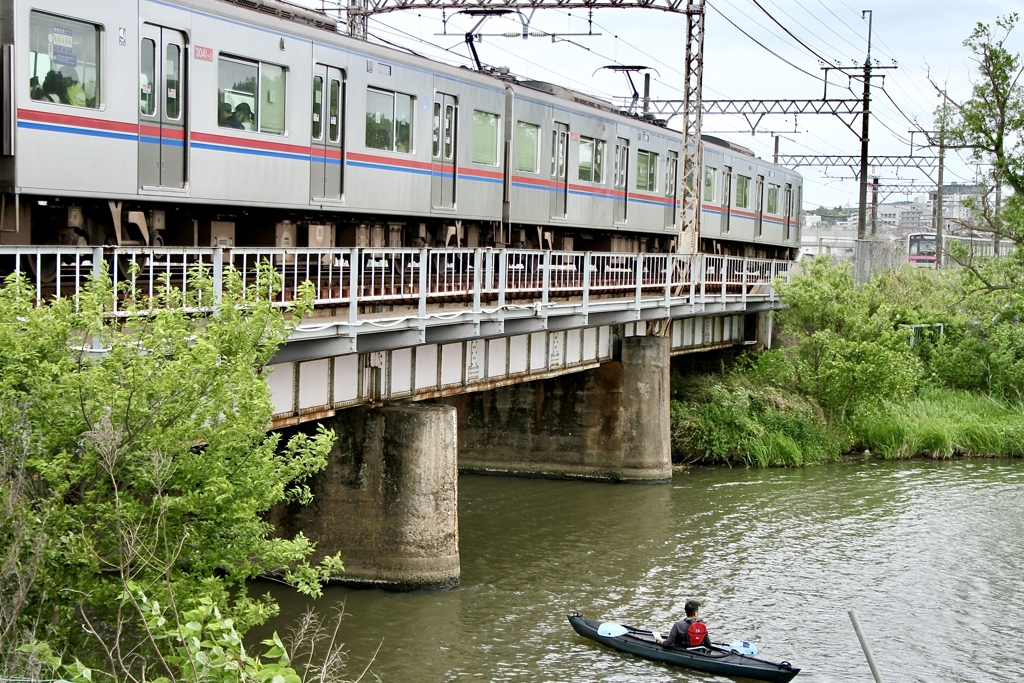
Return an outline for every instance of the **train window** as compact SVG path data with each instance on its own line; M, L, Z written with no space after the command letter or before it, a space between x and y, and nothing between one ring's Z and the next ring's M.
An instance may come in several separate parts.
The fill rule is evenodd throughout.
M671 228L676 226L678 221L678 214L676 208L679 188L678 183L678 152L672 151L668 151L666 155L666 162L665 183L664 194L671 202L666 204L665 223L665 227Z
M367 89L365 143L367 147L390 151L411 152L411 137L414 102L414 98L405 94L373 89Z
M669 197L677 197L677 181L678 153L673 151L668 151L666 161L666 170L665 195Z
M231 57L221 56L219 60L218 82L218 123L219 127L252 130L281 135L285 130L285 99L287 70L283 67L267 63Z
M789 242L791 235L792 201L792 186L788 183L785 187L784 200L784 223L783 240Z
M258 111L253 112L260 132L278 134L284 134L285 128L286 72L284 67L260 62L260 99Z
M314 141L322 139L323 127L323 76L315 75L313 81L312 104L311 137Z
M155 71L155 41L146 37L141 43L140 66L140 113L147 116L154 116L156 103L154 93Z
M656 191L656 186L658 159L658 155L653 152L639 150L637 154L637 178L636 189L651 191Z
M516 170L531 173L539 173L539 158L540 126L522 121L517 121L516 130Z
M566 162L568 142L568 125L560 122L556 121L553 128L552 133L551 166L551 178L561 179L566 179Z
M580 180L598 183L603 183L603 162L605 145L604 141L582 136L579 143L579 163L578 176Z
M749 208L750 186L751 178L743 175L737 175L736 190L736 208Z
M705 167L704 178L703 200L707 202L714 202L715 198L717 171L716 167Z
M329 102L329 134L330 142L335 143L339 142L340 138L341 122L341 82L336 79L331 79L330 83Z
M624 190L627 185L627 174L629 150L629 144L628 139L622 138L618 138L615 153L615 159L613 171L613 184L615 188Z
M165 80L165 96L164 111L167 118L171 120L179 120L181 115L180 82L180 74L181 50L179 46L174 44L167 44L166 48L164 74Z
M100 99L100 66L99 62L101 30L99 26L36 11L31 11L29 22L29 52L28 56L30 95L33 100L65 104L79 107L98 108Z
M243 129L243 125L239 119L239 112L248 108L250 114L254 117L258 116L258 108L257 85L259 81L259 63L221 57L219 61L218 70L219 87L218 92L218 126L226 128Z
M457 122L456 121L456 107L452 104L446 104L444 116L444 160L449 161L454 161L454 156L455 134Z
M767 213L774 215L779 215L779 197L780 185L769 184L767 196Z
M432 153L433 158L440 158L441 152L441 102L435 102L433 109Z
M472 163L494 166L498 165L498 136L500 119L498 115L474 109L473 116Z

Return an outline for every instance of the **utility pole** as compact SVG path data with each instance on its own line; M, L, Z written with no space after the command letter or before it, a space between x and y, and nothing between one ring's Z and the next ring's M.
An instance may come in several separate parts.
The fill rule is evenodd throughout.
M879 178L875 177L872 181L872 197L871 236L874 237L877 235L877 221L879 197Z
M937 187L935 193L935 269L941 268L944 260L943 255L942 240L945 229L945 220L942 207L942 170L945 165L946 149L946 118L944 112L939 121L939 171ZM945 101L945 90L942 95Z
M943 179L945 144L945 116L940 120L939 143L939 159L937 175L937 188L935 208L936 258L935 264L937 270L943 266L944 256L943 240L944 228L943 191Z
M868 177L870 100L871 60L871 46L873 10L862 10L862 18L866 15L868 19L868 34L867 51L864 66L864 72L862 116L861 152L860 180L858 226L858 241L866 240L866 212Z

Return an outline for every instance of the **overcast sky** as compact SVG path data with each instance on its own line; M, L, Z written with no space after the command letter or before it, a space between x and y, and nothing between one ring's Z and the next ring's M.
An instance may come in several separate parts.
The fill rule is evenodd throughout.
M1023 9L1020 0L889 0L885 3L857 5L853 0L708 0L705 29L704 99L816 99L824 95L820 57L849 66L863 66L869 30L861 10L873 10L872 58L881 66L899 66L886 72L884 82L874 79L870 152L876 155L909 155L910 131L916 120L925 130L932 127L932 113L940 101L927 76L942 84L955 99L969 95L974 63L962 43L978 22L993 24L997 17ZM506 66L519 76L552 82L610 99L631 94L624 75L597 69L611 63L652 67L652 98L681 99L686 17L653 10L621 9L595 10L590 24L586 10L545 9L534 13L529 30L558 36L554 43L550 37L511 38L491 35L522 32L518 17L491 17L477 30L485 36L475 45L484 65ZM441 11L408 10L371 17L369 31L374 42L387 41L449 63L468 66L472 63L463 36L480 18L447 12L447 34ZM797 117L764 117L756 129L781 134L780 153L860 155L859 138L833 116L805 115ZM850 169L800 168L805 178L804 207L857 205L858 186ZM774 142L770 132L753 134L742 116L704 116L703 130L751 148L761 158L771 159ZM860 98L862 85L833 70L829 76L829 97ZM945 182L973 182L977 169L948 154ZM877 168L882 183L929 182L926 176L912 169ZM1006 42L1014 53L1024 52L1024 26L1018 26ZM300 4L320 8L322 0L298 0ZM677 116L669 125L678 129L682 122ZM633 76L641 92L643 76ZM888 201L904 198L896 193Z

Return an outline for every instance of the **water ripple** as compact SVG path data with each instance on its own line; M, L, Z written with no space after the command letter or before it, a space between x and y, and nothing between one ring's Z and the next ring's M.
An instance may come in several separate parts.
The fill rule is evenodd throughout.
M795 470L697 470L676 476L672 486L633 486L466 476L459 481L462 586L447 592L390 593L331 589L321 603L344 600L351 616L344 627L356 673L383 638L384 645L372 669L386 683L411 681L662 682L726 681L636 660L576 637L564 618L569 611L666 630L692 596L705 602L704 615L716 640L757 640L766 659L786 659L803 668L798 682L870 682L872 678L846 612L855 609L886 681L1016 681L1024 666L1024 651L1016 645L1024 604L1018 561L1024 554L1024 521L1019 510L1024 488L1024 462L854 463ZM279 592L287 613L302 611L303 601Z

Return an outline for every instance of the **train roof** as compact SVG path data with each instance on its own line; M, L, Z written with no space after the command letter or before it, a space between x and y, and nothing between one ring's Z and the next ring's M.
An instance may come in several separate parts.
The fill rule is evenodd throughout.
M338 21L329 16L324 12L313 10L281 0L220 0L218 1L248 9L284 20L291 21L336 33L338 32Z
M752 157L757 158L756 154L752 150L726 140L710 135L702 134L701 137L703 142L726 148L734 152Z
M580 104L614 114L619 114L620 110L611 103L590 95L558 85L542 81L530 80L516 80L518 85L542 92Z

